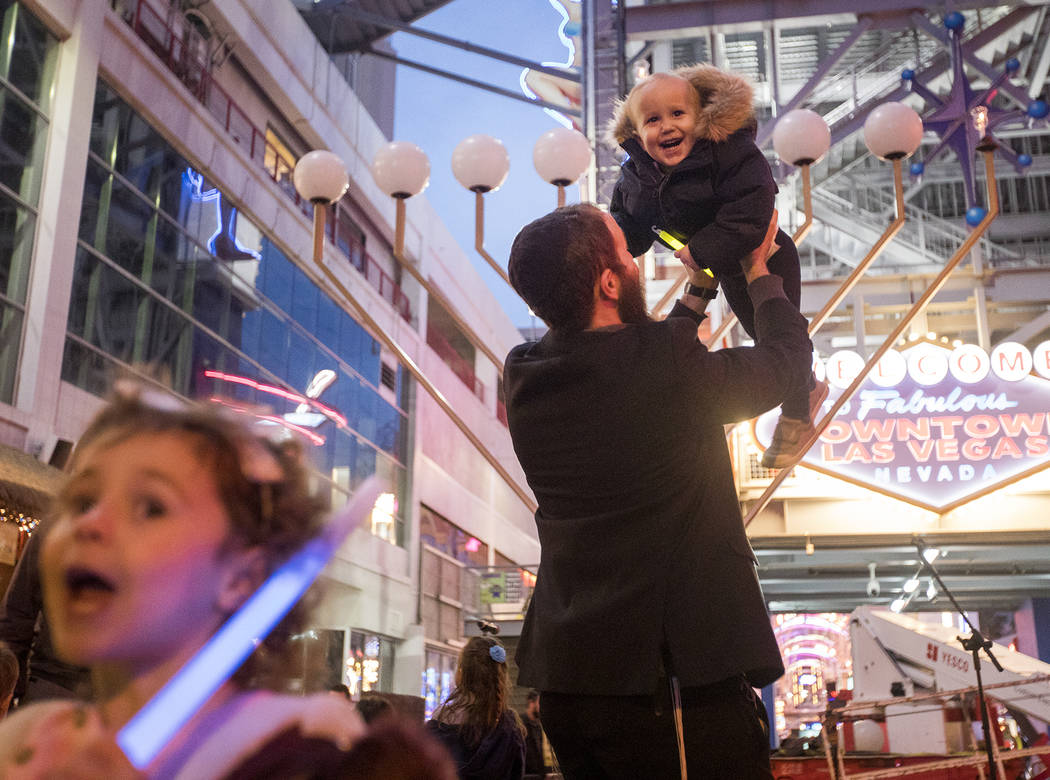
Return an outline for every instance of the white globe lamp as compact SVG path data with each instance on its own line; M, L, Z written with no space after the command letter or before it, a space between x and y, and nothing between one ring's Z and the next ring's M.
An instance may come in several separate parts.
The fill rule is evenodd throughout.
M564 205L565 196L564 188L576 182L591 163L592 154L589 143L584 135L575 129L564 127L557 127L541 135L534 146L533 153L534 167L541 178L557 187L558 191L558 207Z
M419 146L410 142L402 141L394 141L384 146L376 155L371 166L372 175L377 184L387 195L399 199L405 199L419 194L429 185L430 165L427 156Z
M871 153L884 160L894 160L907 158L917 150L921 142L923 134L923 126L922 119L914 109L900 102L887 102L875 108L868 116L863 126L864 140Z
M497 190L506 179L510 165L509 154L501 141L491 136L483 134L475 134L466 138L455 147L452 157L452 170L457 180L466 188L477 193L483 193Z
M786 113L777 121L773 134L774 148L781 159L795 166L810 165L822 158L829 148L831 139L829 128L823 117L809 109L795 109Z
M337 155L327 150L315 150L303 155L298 161L293 172L293 183L300 196L313 203L331 203L341 198L349 187L349 177L342 159Z

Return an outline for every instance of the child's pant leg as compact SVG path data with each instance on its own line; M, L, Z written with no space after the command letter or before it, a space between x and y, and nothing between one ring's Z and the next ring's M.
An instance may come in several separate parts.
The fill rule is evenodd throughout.
M779 230L775 240L780 249L766 262L770 273L780 276L783 281L783 287L786 296L797 309L800 305L801 283L800 260L797 248L791 238L783 230Z
M777 235L776 240L780 248L767 262L768 270L782 278L785 295L798 308L800 304L801 288L800 262L797 248L789 236L780 230ZM785 398L782 407L782 414L793 419L809 419L809 391L814 387L815 379L811 374L805 386L788 394Z
M780 229L776 237L776 241L780 248L767 262L768 271L781 277L785 294L792 304L799 308L801 292L801 277L799 257L797 249L790 237ZM751 337L755 338L753 305L747 291L747 283L742 273L722 277L719 281L727 302L743 328ZM782 407L783 414L794 419L807 419L809 415L809 392L815 381L812 375L805 386L790 393L785 397Z

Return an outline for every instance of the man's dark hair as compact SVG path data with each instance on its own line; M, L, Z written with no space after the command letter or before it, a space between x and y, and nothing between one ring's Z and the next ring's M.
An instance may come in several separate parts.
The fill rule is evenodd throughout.
M587 329L594 307L594 288L603 270L608 267L616 268L618 260L612 236L600 210L591 204L572 204L558 209L528 224L520 231L512 245L509 261L509 276L513 287L535 313L552 328L576 331Z
M526 702L530 703L540 698L540 694L536 689L532 689L527 692L526 698Z

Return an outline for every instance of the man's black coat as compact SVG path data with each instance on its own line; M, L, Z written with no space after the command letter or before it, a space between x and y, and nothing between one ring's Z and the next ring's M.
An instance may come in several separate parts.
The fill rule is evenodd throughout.
M516 454L539 503L536 520L541 548L540 570L517 652L518 684L546 691L603 695L651 694L657 689L663 645L683 686L706 685L745 672L754 686L765 686L784 672L756 575L754 558L744 530L723 425L755 416L775 406L789 388L807 381L812 352L804 317L785 299L778 278L766 275L751 285L758 328L757 347L709 351L696 339L699 317L678 303L667 320L571 333L549 332L540 342L520 345L508 355L504 377L509 425Z

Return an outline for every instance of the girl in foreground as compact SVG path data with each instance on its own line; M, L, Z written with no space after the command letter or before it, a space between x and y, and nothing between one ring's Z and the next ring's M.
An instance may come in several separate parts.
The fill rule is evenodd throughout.
M295 460L210 407L182 405L150 391L128 387L96 417L79 442L43 546L41 561L44 599L58 653L70 662L90 667L96 694L96 706L49 702L22 710L0 727L0 776L13 779L49 776L77 778L138 776L114 742L115 733L176 673L279 564L320 530L321 505L308 493L304 469ZM265 668L280 661L280 645L303 618L298 606L224 686L205 704L149 767L148 776L170 778L354 776L351 745L373 742L349 701L323 694L303 698L247 689L250 681L271 676ZM442 778L440 753L433 773L397 775ZM413 746L425 754L431 746L419 742Z

